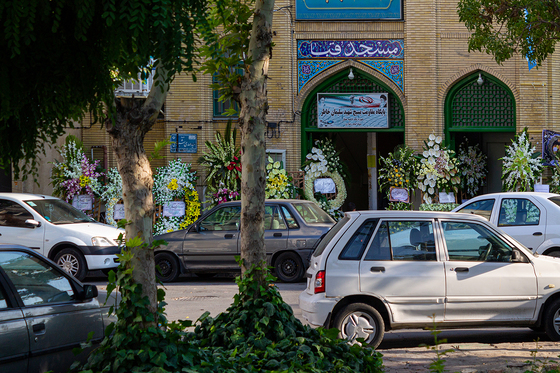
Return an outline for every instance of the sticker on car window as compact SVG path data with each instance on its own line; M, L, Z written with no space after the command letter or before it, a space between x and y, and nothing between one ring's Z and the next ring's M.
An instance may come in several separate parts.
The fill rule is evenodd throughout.
M30 206L32 207L36 207L37 205L31 201L27 201L26 203Z

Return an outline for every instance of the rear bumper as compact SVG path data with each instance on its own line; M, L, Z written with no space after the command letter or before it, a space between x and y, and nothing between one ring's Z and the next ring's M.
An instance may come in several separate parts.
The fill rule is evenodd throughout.
M304 291L299 295L299 305L302 311L302 316L310 325L318 327L319 326L323 326L329 317L330 314L339 300L339 298L326 298L324 293L310 295Z

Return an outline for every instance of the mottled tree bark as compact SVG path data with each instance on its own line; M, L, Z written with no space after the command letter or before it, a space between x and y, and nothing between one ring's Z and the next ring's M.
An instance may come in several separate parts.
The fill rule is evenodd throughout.
M116 156L118 169L123 181L123 199L125 211L125 217L128 223L126 227L126 238L139 237L147 246L133 248L133 279L137 284L141 284L143 293L150 300L150 312L155 314L157 309L157 292L155 272L154 252L150 247L153 240L152 223L154 208L152 192L153 180L150 164L143 145L146 133L153 127L167 94L169 85L164 82L166 74L160 71L158 86L155 79L149 95L146 99L132 98L115 98L116 114L114 120L108 119L107 124L107 131L112 139L112 146Z
M256 2L250 43L248 53L248 57L252 59L252 63L245 73L240 93L241 108L239 119L242 137L241 141L242 159L241 203L242 207L241 226L241 258L243 262L242 269L243 273L254 265L263 268L256 275L255 280L261 284L265 284L266 266L266 255L264 245L264 208L266 176L265 136L264 138L266 115L268 110L267 89L266 83L272 44L272 24L274 0L257 0Z

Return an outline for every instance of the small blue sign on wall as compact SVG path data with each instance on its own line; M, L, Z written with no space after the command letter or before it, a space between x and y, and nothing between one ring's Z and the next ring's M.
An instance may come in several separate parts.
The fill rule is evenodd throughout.
M402 20L402 0L363 0L343 1L313 0L296 0L296 20L374 20L378 19L383 20Z
M197 134L170 134L170 140L172 143L170 147L170 153L197 153Z

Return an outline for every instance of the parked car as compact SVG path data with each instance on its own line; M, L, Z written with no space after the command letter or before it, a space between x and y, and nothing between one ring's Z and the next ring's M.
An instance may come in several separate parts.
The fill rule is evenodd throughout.
M547 256L537 256L483 218L474 214L441 212L380 211L347 212L319 243L312 256L310 266L307 271L307 288L300 294L299 303L303 317L312 325L339 328L340 336L354 342L360 337L375 348L381 343L385 331L393 329L432 327L435 320L440 328L508 326L543 329L552 340L560 340L560 259Z
M239 271L240 268L234 257L240 254L240 224L241 204L239 200L219 204L186 229L160 235L153 238L167 241L168 245L160 247L155 254L155 262L159 267L158 276L163 282L173 281L182 273L191 272L203 277L212 276L219 272ZM268 265L273 266L277 277L284 282L296 282L301 280L313 248L318 239L334 225L334 220L315 203L303 200L266 200L264 221L265 225L265 242Z
M73 278L51 261L31 249L15 245L0 245L0 317L2 329L0 336L0 372L37 373L49 371L66 372L75 360L86 361L87 351L75 356L72 350L88 340L88 333L93 332L92 342L94 347L103 339L105 327L113 320L107 316L110 304L104 305L106 293L99 293L94 285L84 285Z
M534 253L560 257L560 195L551 193L529 192L504 192L478 196L467 201L453 210L455 212L471 213L482 216L530 249Z
M0 193L0 244L16 244L29 247L44 255L55 262L66 271L81 281L87 274L88 270L102 270L106 272L117 267L116 256L120 251L117 241L119 235L125 231L106 224L99 223L71 205L57 198L43 195L8 193Z

